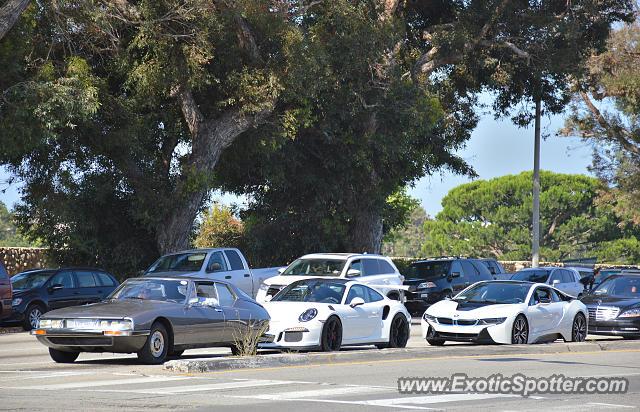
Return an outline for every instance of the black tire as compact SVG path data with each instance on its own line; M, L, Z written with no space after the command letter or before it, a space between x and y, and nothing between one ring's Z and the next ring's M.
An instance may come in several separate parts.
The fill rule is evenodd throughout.
M342 326L340 320L336 316L332 316L327 319L324 325L322 330L320 346L322 351L338 351L340 348L342 340Z
M410 327L408 322L405 316L401 313L397 313L394 317L391 323L390 327L389 336L389 340L388 344L384 345L378 345L378 348L382 348L386 347L393 348L404 348L409 340L410 332Z
M572 334L571 338L572 342L583 342L586 340L587 330L587 325L585 316L581 313L578 313L575 317L573 321L572 328Z
M159 322L155 322L152 326L150 333L142 349L137 352L138 358L143 362L149 364L159 364L164 362L167 357L168 353L170 339L166 328Z
M69 352L57 350L58 349L49 348L49 352L51 357L55 362L60 363L73 363L78 357L80 352Z
M434 329L430 326L427 332L426 341L432 346L443 346L445 342L445 340L440 338L436 338L436 333Z
M511 344L528 344L528 323L525 316L521 314L517 316L513 323L511 337Z
M24 330L28 331L32 329L37 329L38 325L39 318L46 312L45 308L41 304L33 303L28 306L24 314L23 326Z
M172 350L169 355L170 357L177 358L181 357L184 352L184 350Z
M625 335L624 334L623 339L628 340L636 340L640 339L640 336L638 335Z
M441 296L441 300L449 299L453 297L453 295L452 291L448 290L444 292L443 293Z

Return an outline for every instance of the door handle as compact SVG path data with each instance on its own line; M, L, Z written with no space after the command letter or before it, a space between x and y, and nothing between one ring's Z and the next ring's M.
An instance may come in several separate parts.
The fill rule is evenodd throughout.
M216 312L223 312L222 308L218 307L216 307L214 308Z
M226 274L225 279L230 279L233 277L231 275L227 275Z
M244 274L244 278L245 277L247 278L251 276L248 274Z

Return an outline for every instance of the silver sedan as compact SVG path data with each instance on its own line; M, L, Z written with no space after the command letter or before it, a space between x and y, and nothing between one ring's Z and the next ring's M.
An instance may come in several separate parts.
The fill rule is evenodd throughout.
M263 307L237 288L225 282L196 278L174 277L146 277L129 279L123 283L103 302L51 311L41 317L38 328L31 332L42 343L48 346L53 361L66 363L75 361L80 352L104 352L137 353L139 359L146 363L161 363L169 356L178 357L186 349L217 346L229 346L234 354L255 347L257 340L268 325L269 315Z

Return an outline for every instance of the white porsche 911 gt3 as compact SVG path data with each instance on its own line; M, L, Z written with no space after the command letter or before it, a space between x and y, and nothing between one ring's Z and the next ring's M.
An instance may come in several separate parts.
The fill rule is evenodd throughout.
M289 349L320 349L324 351L335 351L346 345L357 345L376 344L379 348L388 347L405 347L408 340L411 316L401 302L387 298L375 290L359 282L340 279L312 278L292 283L279 292L272 300L263 304L271 317L269 328L261 338L260 348Z
M584 341L587 333L587 308L582 302L546 284L517 281L483 281L470 286L451 299L443 300L432 305L424 312L421 323L422 335L430 345L443 345L445 341L461 341L522 344L556 340L561 337L566 341Z

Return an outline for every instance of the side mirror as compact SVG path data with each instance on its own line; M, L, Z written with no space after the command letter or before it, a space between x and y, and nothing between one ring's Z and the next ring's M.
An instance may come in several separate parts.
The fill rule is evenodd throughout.
M276 271L280 274L281 274L285 271L286 267L281 267L283 268L280 268Z
M207 272L213 272L220 271L222 268L221 264L218 262L214 262L207 268Z
M350 278L351 277L356 277L361 275L361 271L357 269L349 269L346 275L346 277Z
M555 279L554 281L553 279L552 285L554 285L554 286L560 283L560 280L559 279Z
M349 305L350 305L350 307L354 308L357 306L363 305L366 302L360 297L354 297L351 301Z

